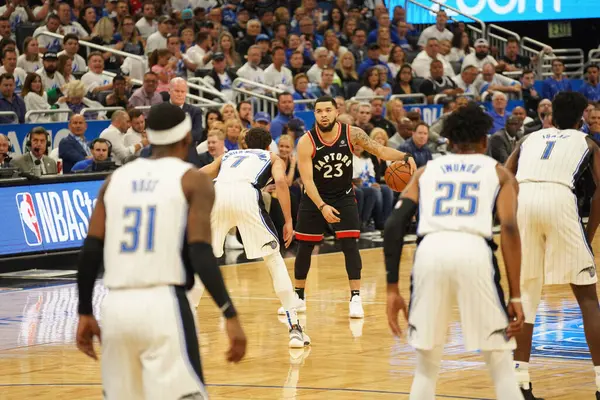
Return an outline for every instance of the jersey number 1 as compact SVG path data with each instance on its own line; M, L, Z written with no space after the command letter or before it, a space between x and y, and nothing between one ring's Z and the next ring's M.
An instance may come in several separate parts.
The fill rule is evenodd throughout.
M556 141L554 140L552 141L548 141L546 142L546 146L543 153L541 157L542 160L548 160L554 148Z
M129 241L121 241L121 252L126 253L137 252L139 245L140 229L142 224L146 224L146 235L145 252L153 251L155 219L156 211L156 206L148 206L145 214L141 207L125 207L124 212L123 219L128 220L133 216L132 224L126 226L124 233L131 236Z

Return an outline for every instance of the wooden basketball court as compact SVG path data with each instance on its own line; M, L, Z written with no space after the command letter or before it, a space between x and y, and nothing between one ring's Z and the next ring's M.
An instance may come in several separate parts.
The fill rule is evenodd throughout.
M276 314L279 302L274 293L268 271L261 262L227 266L222 269L229 289L240 314L249 344L246 360L237 365L226 364L224 356L227 343L223 321L211 298L205 295L197 312L204 374L212 399L408 399L414 366L414 353L404 339L393 338L388 329L385 314L385 276L382 249L363 250L363 281L362 294L366 317L364 321L347 318L349 293L342 253L316 255L308 278L306 319L302 319L313 342L311 348L291 352L287 347L287 330ZM102 399L100 365L77 351L74 344L76 321L76 290L73 283L46 288L0 292L0 399ZM568 286L555 286L545 291L535 342L536 350L531 369L536 394L547 399L592 399L595 393L594 376L576 304ZM494 399L494 392L481 356L475 353L463 354L460 327L454 321L450 328L437 391L439 399ZM407 244L402 269L402 294L409 296L409 275L414 246ZM106 291L97 287L95 300L98 304ZM286 259L288 266L293 276L293 259Z

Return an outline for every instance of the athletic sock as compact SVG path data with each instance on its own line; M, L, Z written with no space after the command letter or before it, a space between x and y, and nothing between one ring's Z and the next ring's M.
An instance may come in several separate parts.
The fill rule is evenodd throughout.
M351 301L354 296L360 296L360 290L351 290L351 294L350 299Z
M298 296L300 299L304 300L305 298L305 288L301 288L295 287L295 292Z
M524 389L530 389L530 375L528 370L529 368L529 362L514 361L515 371L516 376L520 387Z
M597 386L597 389L600 393L600 366L594 366L594 369L596 377L595 381Z

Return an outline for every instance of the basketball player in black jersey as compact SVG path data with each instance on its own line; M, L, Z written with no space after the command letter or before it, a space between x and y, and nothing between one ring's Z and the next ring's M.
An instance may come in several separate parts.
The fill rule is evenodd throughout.
M353 169L352 164L354 146L359 146L379 158L384 160L408 162L413 172L416 168L414 160L410 155L382 145L373 140L360 128L346 125L337 121L337 110L335 100L329 96L323 96L316 100L314 113L316 125L299 140L297 149L299 170L304 186L304 193L300 204L295 238L299 243L295 266L295 290L299 298L298 312L305 310L304 291L314 246L323 239L323 234L327 223L332 224L344 254L347 273L351 291L349 317L354 318L364 318L364 313L360 297L360 283L362 264L357 242L360 234L360 222L352 182Z

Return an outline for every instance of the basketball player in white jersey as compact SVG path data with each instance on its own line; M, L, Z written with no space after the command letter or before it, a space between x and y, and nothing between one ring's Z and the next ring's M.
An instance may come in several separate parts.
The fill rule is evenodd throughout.
M518 215L523 245L523 257L521 283L526 320L522 334L517 337L517 348L514 355L517 375L526 400L534 400L528 371L533 331L537 309L541 299L543 285L570 284L581 310L585 334L595 368L597 389L596 398L600 400L600 311L596 289L597 276L594 259L590 246L600 221L600 149L590 137L579 130L582 124L582 116L587 104L585 97L577 92L561 92L553 100L553 120L555 127L544 129L530 134L508 159L506 165L516 176L519 186L519 206ZM590 168L596 185L587 226L585 231L578 214L577 199L574 193L575 184L586 168Z
M152 159L138 159L116 170L101 188L78 263L79 319L77 347L87 355L97 360L93 344L94 335L100 339L101 333L92 311L92 293L100 265L105 261L104 285L110 290L102 305L102 380L106 399L207 399L202 374L194 318L184 291L192 285L194 272L199 275L224 315L231 346L227 354L228 361L239 362L245 354L246 340L211 248L211 223L209 218L214 198L213 186L209 178L185 161L191 141L191 120L180 108L169 103L152 106L149 114L147 134L152 146Z
M277 232L271 219L264 207L260 190L273 180L276 187L277 198L281 205L285 221L282 234L287 248L291 242L293 235L290 195L286 179L285 164L280 158L267 150L272 142L271 134L263 128L252 128L245 135L246 149L229 151L212 163L202 168L202 171L215 180L216 201L211 216L213 232L213 247L216 257L222 257L226 234L232 227L237 227L241 236L247 259L263 258L272 277L274 289L281 302L286 314L289 328L289 348L300 348L310 344L310 339L302 330L297 315L295 294L280 249Z
M514 336L521 328L524 318L521 306L519 281L521 256L519 232L517 224L517 185L513 175L493 159L485 155L487 146L487 133L492 125L491 119L474 102L448 116L441 135L449 139L453 154L434 159L415 173L386 225L384 235L384 248L387 276L387 306L388 322L394 334L401 335L397 315L402 308L408 320L408 341L417 351L417 365L410 395L410 400L433 400L446 333L455 300L458 304L466 351L480 350L494 381L497 400L523 400L513 368L511 350L515 348ZM398 291L399 266L405 229L418 207L419 215L417 234L419 238L411 277L412 289L409 311ZM499 269L493 251L496 247L492 240L493 213L495 207L501 224L501 240L511 299L507 309L501 287Z

